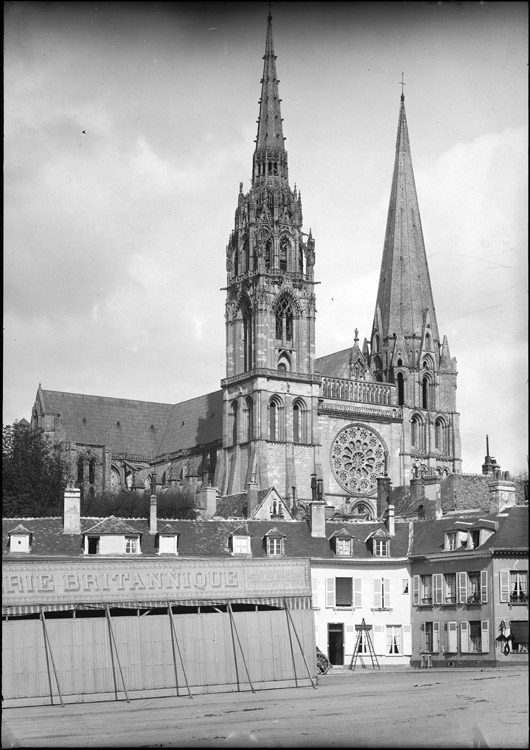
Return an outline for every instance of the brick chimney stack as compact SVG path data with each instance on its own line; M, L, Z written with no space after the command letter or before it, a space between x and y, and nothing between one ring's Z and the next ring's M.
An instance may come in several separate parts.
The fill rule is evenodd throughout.
M326 503L323 501L314 501L309 503L310 509L310 521L311 537L326 538L325 523L325 513Z
M81 491L79 488L67 487L64 493L64 505L63 528L63 534L81 534L80 513L80 501Z

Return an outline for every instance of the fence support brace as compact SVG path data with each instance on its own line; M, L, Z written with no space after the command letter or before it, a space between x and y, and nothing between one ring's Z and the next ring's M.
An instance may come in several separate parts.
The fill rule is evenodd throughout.
M316 690L317 686L312 677L310 672L302 645L296 629L287 603L287 599L284 597L284 606L287 614L288 620L288 627L290 622L296 637L304 662L307 672L313 688ZM295 672L295 682L296 680L296 670ZM289 629L289 636L291 639L290 633ZM293 662L294 664L294 657Z
M124 692L128 703L130 702L126 687L120 662L116 643L112 627L109 606L107 603L106 608L106 615L108 624L110 639L110 644L112 664L115 689L116 700L118 700L117 691L116 678L114 664L113 648L114 646L114 651L118 665Z
M64 709L64 703L61 692L58 679L57 672L54 661L51 646L49 640L43 608L41 606L40 611L40 616L43 628L44 642L46 658L48 676L50 691L50 698L52 706L53 704L53 695L50 668L49 662L51 661L61 705Z
M173 657L175 673L177 695L179 695L179 690L176 658L175 649L175 644L176 644L185 681L190 699L193 698L188 682L181 651L176 633L171 606L171 602L168 602L168 613L170 621L172 641Z
M232 641L234 632L236 636L242 656L245 669L247 675L247 679L251 688L251 690L254 694L256 692L251 681L244 654L241 644L233 615L232 607L230 602L227 602L227 608L229 613L231 626L232 630ZM239 691L239 679L237 667L237 655L234 644L234 654L238 687Z

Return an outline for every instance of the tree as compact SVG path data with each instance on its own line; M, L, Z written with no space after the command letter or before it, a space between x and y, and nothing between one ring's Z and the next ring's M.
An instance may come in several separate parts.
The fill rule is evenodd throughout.
M111 515L121 518L149 518L150 510L150 495L147 491L139 494L123 491L116 494L106 493L85 497L81 501L81 516L86 517L105 517ZM174 489L159 492L157 496L157 517L165 519L195 519L197 515L197 505L195 493L191 490L185 489Z
M64 461L55 453L41 430L30 430L28 425L15 422L13 425L4 425L2 439L2 496L4 517L41 517L62 515L67 473Z

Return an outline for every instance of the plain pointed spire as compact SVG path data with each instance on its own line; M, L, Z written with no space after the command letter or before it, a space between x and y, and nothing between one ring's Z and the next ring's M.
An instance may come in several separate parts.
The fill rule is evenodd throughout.
M400 333L406 336L421 335L425 314L429 310L433 339L439 340L417 196L414 177L405 107L405 97L402 92L399 114L394 167L380 279L376 307L380 312L380 327L379 334L383 340Z
M267 27L263 72L257 135L256 144L256 149L284 148L284 144L278 84L272 29L272 17L269 12Z

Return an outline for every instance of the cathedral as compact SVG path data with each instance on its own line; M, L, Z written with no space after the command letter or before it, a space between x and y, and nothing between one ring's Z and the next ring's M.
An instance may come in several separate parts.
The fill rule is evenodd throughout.
M357 330L352 331L353 347L317 358L315 336L318 239L303 230L301 193L291 187L281 111L271 17L269 13L250 191L245 193L240 183L234 222L226 248L226 374L217 391L183 402L168 404L51 391L38 387L30 427L41 428L70 465L70 481L85 493L191 488L198 493L214 492L217 500L250 498L251 493L273 490L288 511L317 499L351 517L381 517L380 497L422 479L424 486L440 486L461 473L459 415L456 409L457 368L446 337L439 334L429 274L412 163L403 93L399 105L395 159L379 282L370 335L360 343Z

